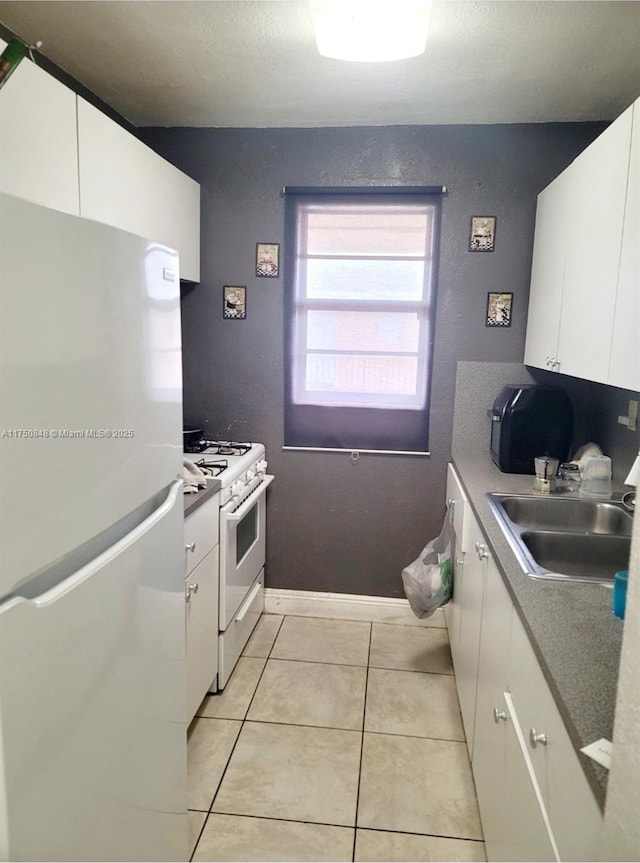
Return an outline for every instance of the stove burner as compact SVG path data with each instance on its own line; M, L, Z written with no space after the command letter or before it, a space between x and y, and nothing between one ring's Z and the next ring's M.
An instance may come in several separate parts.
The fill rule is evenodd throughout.
M221 455L243 455L251 450L252 444L249 442L237 442L232 441L228 442L216 442L217 449L217 453Z
M208 449L207 455L223 455L232 456L243 455L247 453L252 449L252 442L220 441L204 439L199 441L185 446L184 452L188 454L198 454Z
M205 474L213 477L218 476L228 468L228 461L225 459L214 461L207 460L205 457L195 462L196 466L202 470Z

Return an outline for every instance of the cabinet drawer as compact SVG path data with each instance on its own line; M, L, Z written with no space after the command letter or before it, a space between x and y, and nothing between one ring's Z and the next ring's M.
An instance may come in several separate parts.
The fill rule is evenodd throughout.
M224 688L246 644L264 609L264 570L262 570L254 586L225 631L220 633L219 640L219 670L218 685L220 689Z
M217 493L191 514L185 521L186 569L187 573L191 572L219 541L219 497Z
M598 845L603 820L601 811L593 795L579 760L527 635L518 616L514 611L512 622L508 683L518 714L533 769L538 782L562 860L587 860ZM532 743L531 734L544 735L547 742Z
M187 576L185 580L186 623L187 689L187 721L190 722L205 695L215 683L218 663L218 547L216 545Z

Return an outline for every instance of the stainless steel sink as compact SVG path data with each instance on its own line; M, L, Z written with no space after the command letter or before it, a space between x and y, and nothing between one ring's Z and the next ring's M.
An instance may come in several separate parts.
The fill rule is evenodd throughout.
M612 583L615 572L628 566L633 518L621 502L572 498L488 493L486 497L513 551L526 574L538 578L573 580L591 582Z

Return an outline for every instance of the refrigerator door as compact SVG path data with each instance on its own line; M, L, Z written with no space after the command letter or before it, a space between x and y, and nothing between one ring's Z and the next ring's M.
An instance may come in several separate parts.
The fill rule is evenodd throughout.
M0 823L0 860L187 860L184 594L182 576L183 495L181 482L176 482L156 510L104 553L39 596L16 596L0 605Z
M0 600L20 584L114 524L175 480L181 472L181 350L178 254L150 241L88 220L51 210L5 195L0 195L0 383L2 418L0 422L0 549Z

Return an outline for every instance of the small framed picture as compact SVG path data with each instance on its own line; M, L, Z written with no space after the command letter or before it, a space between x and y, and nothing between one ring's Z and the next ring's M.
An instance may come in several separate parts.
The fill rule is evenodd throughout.
M247 313L246 286L223 286L223 318L227 319L242 320L246 319Z
M490 327L510 327L512 319L512 311L513 293L507 293L489 292L488 296L485 326Z
M469 242L469 251L474 252L493 252L495 246L496 216L472 216L471 220Z
M279 275L279 243L256 243L256 277L277 278Z

